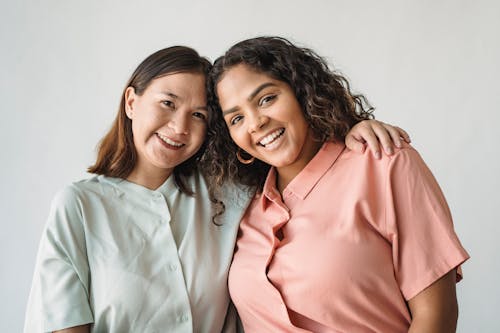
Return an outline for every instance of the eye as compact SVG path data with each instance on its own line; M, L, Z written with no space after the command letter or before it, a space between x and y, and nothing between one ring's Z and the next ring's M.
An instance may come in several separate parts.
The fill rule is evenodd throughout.
M265 96L259 100L259 106L264 106L271 103L277 96L278 95L267 95Z
M168 108L171 109L175 109L175 105L174 102L173 102L169 100L163 100L165 101L160 102Z
M235 116L232 118L231 118L229 123L231 124L229 125L235 125L244 117L240 115L237 115Z
M208 120L207 119L207 115L203 114L205 113L199 112L194 112L193 114L193 118L194 117L198 118L204 121Z

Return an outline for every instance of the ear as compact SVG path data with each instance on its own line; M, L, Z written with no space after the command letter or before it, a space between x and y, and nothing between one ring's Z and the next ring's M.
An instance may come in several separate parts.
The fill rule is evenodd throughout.
M136 99L135 88L130 86L126 88L124 96L125 102L125 110L126 114L129 119L133 119L134 113L134 103Z

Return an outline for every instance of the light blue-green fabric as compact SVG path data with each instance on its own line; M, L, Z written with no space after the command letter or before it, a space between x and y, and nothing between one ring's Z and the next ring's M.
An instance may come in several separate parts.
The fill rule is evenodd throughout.
M228 318L223 329L229 302L227 275L233 252L239 222L250 197L235 188L229 188L223 199L226 207L218 226L211 222L214 210L208 198L207 188L203 177L197 174L189 178L188 184L196 192L192 197L179 191L172 177L154 191L121 179L99 176L72 184L58 193L54 199L46 227L42 235L25 322L25 333L45 332L93 322L92 332L120 333L127 332L234 332L234 318Z

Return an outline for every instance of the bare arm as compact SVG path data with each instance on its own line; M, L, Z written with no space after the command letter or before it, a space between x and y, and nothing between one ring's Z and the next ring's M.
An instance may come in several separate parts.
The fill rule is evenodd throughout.
M458 308L455 285L456 283L456 271L453 269L430 286L408 301L412 317L412 322L408 333L442 333L455 332L458 315Z
M90 325L86 324L88 325L84 325L67 328L62 330L55 331L52 333L90 333Z

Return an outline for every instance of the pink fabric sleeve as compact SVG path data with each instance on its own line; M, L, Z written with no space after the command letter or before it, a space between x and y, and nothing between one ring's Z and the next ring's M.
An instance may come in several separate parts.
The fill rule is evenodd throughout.
M441 189L429 169L416 150L410 147L400 150L392 159L388 167L386 206L386 228L393 247L393 259L396 276L405 299L409 300L451 270L457 268L457 281L460 280L461 274L459 267L469 256L462 246L454 230L451 214Z

